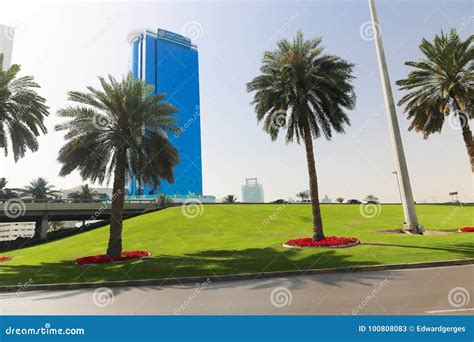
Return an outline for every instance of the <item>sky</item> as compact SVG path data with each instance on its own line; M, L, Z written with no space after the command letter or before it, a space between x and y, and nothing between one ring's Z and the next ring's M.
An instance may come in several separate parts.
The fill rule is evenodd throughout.
M0 23L16 27L12 62L22 65L21 75L32 75L41 86L40 94L47 99L51 115L45 120L49 133L39 138L40 149L15 163L12 156L0 156L0 176L8 178L10 187L21 187L37 176L44 176L58 188L66 189L85 183L77 172L67 177L59 177L58 151L64 143L63 132L54 132L54 125L63 120L56 116L57 110L67 104L67 91L98 85L97 76L110 74L119 77L127 72L130 49L125 36L136 28L161 28L189 36L199 48L203 177L204 194L221 198L227 194L235 194L241 200L241 186L246 178L257 177L264 189L266 201L282 198L295 197L295 193L309 188L304 146L295 143L285 144L283 137L274 143L257 122L251 102L253 95L246 92L245 84L258 75L263 52L274 48L278 40L293 37L300 29L306 38L322 37L326 52L337 55L357 65L354 69L357 107L348 113L351 123L344 134L335 135L331 141L316 140L314 148L321 197L363 198L368 194L375 194L384 202L398 202L399 198L396 177L391 173L395 169L377 61L369 23L370 17L367 1L228 1L74 2L2 1ZM441 31L456 27L463 39L473 32L474 22L473 2L456 0L379 1L377 7L390 76L396 102L403 96L394 83L410 72L403 62L422 57L418 47L423 37L430 40ZM426 140L418 133L408 131L409 122L403 114L403 108L396 107L415 200L419 202L444 202L450 200L449 192L458 191L461 200L472 200L473 180L460 129L453 120L445 124L441 134L432 135Z

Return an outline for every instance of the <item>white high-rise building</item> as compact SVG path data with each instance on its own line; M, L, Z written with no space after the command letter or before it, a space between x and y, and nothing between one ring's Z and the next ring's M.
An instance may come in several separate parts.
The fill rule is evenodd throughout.
M246 184L242 186L242 202L259 203L263 203L264 201L264 194L262 185L258 183L257 178L248 178L245 180Z
M0 24L0 54L4 54L3 65L4 70L10 67L11 63L13 44L14 35L15 29L11 27Z

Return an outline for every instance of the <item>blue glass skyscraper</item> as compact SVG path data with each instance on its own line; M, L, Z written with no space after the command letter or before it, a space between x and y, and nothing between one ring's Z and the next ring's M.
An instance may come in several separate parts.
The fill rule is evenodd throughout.
M197 46L192 44L190 39L181 35L160 29L154 30L140 30L130 33L128 39L132 48L131 71L135 77L144 80L148 83L155 86L155 93L167 93L165 100L175 106L180 111L174 116L179 120L178 125L181 129L181 134L168 134L169 140L179 150L180 161L174 170L175 182L171 184L163 180L158 190L153 191L153 184L146 184L139 188L136 179L132 178L129 184L129 195L155 195L160 194L175 195L202 194L202 176L199 84L198 54Z

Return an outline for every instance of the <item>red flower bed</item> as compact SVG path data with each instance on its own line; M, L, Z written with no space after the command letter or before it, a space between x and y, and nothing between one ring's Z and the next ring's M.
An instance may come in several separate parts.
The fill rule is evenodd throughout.
M75 262L80 265L87 264L95 264L106 263L131 260L136 259L152 255L151 253L144 251L125 251L118 257L110 257L104 254L105 255L88 256L76 259Z
M356 238L350 237L346 237L326 236L323 240L315 241L311 238L302 238L289 240L283 245L294 247L346 247L356 245L361 242Z
M464 227L458 230L460 232L474 232L474 227Z
M12 259L11 257L1 257L0 255L0 262L3 262L8 261Z

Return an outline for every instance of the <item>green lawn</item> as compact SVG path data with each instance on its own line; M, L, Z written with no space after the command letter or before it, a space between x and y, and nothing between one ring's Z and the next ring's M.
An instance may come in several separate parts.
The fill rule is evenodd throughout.
M470 258L474 258L474 233L454 233L458 227L474 225L474 207L465 207L430 205L417 205L420 222L429 230L452 232L444 235L418 236L374 233L376 231L400 228L402 220L402 210L400 205L383 205L379 217L365 218L360 215L358 205L322 205L326 235L355 236L362 240L362 245L341 249L316 248L312 249L284 249L280 243L292 238L311 236L311 213L309 205L237 205L204 205L202 216L192 219L183 216L180 206L136 217L124 222L124 250L146 250L152 253L152 257L136 261L111 264L78 266L72 261L76 258L88 255L102 254L105 250L108 237L108 226L64 239L2 254L14 257L11 261L0 263L0 283L12 285L32 280L34 284L73 282L94 282L108 280L146 279L189 276L234 274L255 272L373 265ZM274 218L266 226L263 221L270 217Z

